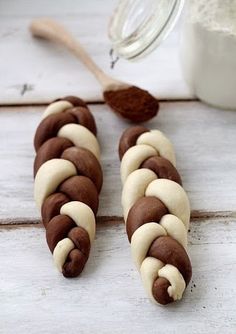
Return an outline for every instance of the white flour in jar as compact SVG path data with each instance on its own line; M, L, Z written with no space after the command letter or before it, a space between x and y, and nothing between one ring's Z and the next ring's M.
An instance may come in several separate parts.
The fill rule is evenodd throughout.
M186 22L183 35L181 53L181 59L184 75L194 94L202 100L213 105L224 108L236 109L236 0L188 0L189 7L186 14Z

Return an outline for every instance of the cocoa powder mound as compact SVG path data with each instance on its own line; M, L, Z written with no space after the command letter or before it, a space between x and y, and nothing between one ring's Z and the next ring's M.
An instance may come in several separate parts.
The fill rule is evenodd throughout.
M114 91L105 91L103 95L106 103L118 114L123 117L135 123L147 121L156 115L159 109L159 104L158 100L151 95L148 91L141 89L135 86L130 87L125 89Z

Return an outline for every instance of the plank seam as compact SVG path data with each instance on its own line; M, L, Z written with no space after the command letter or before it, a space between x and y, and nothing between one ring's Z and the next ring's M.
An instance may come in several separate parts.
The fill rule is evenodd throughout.
M15 107L45 107L49 104L47 103L15 103L17 104L0 103L0 108ZM161 103L175 103L194 102L200 102L199 99L195 98L162 98L164 99L159 99L157 100ZM94 101L84 101L89 105L102 105L106 103L102 100L96 100Z
M207 212L201 211L193 211L191 214L191 222L202 220L212 220L221 219L219 220L226 219L232 219L236 218L236 212L232 211ZM0 219L0 228L6 228L10 226L14 227L22 226L20 227L42 225L40 220L36 218L26 218L22 217L24 218L12 218ZM117 216L99 216L97 222L98 220L98 225L100 224L123 223L123 217Z

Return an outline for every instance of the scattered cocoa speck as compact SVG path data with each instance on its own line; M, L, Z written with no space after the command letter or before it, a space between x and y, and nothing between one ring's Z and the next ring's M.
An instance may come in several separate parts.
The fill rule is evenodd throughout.
M159 109L159 104L158 100L151 95L148 91L141 89L135 86L131 86L131 87L114 91L105 91L103 95L106 103L112 108L114 112L127 119L133 122L143 122L148 120L154 117L157 113Z
M27 92L32 91L34 88L34 86L30 84L25 83L24 85L23 83L20 93L21 97L22 96Z
M194 288L196 288L196 284L195 283L193 284Z
M115 64L116 64L119 59L120 58L116 55L114 59L114 50L111 48L109 52L110 60L110 68L113 69L114 69Z
M43 288L41 293L44 297L46 294L46 293L44 289Z
M207 307L203 306L204 309Z

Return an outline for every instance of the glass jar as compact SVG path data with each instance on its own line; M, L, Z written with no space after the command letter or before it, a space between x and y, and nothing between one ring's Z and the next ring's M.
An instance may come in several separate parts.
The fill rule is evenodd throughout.
M188 0L186 7L181 42L180 59L185 79L194 94L203 101L222 108L236 109L236 96L235 92L236 86L236 0ZM174 26L183 8L184 0L120 0L118 6L114 12L109 27L109 36L114 50L118 56L130 60L136 60L146 55L156 48L167 36Z
M212 105L223 108L236 110L236 9L236 0L191 0L188 3L182 36L180 56L183 73L186 81L196 96L202 100Z
M161 42L167 36L174 26L182 10L184 4L184 0L120 0L111 19L109 27L109 36L112 43L113 50L121 57L127 59L137 59L149 53L157 47Z

